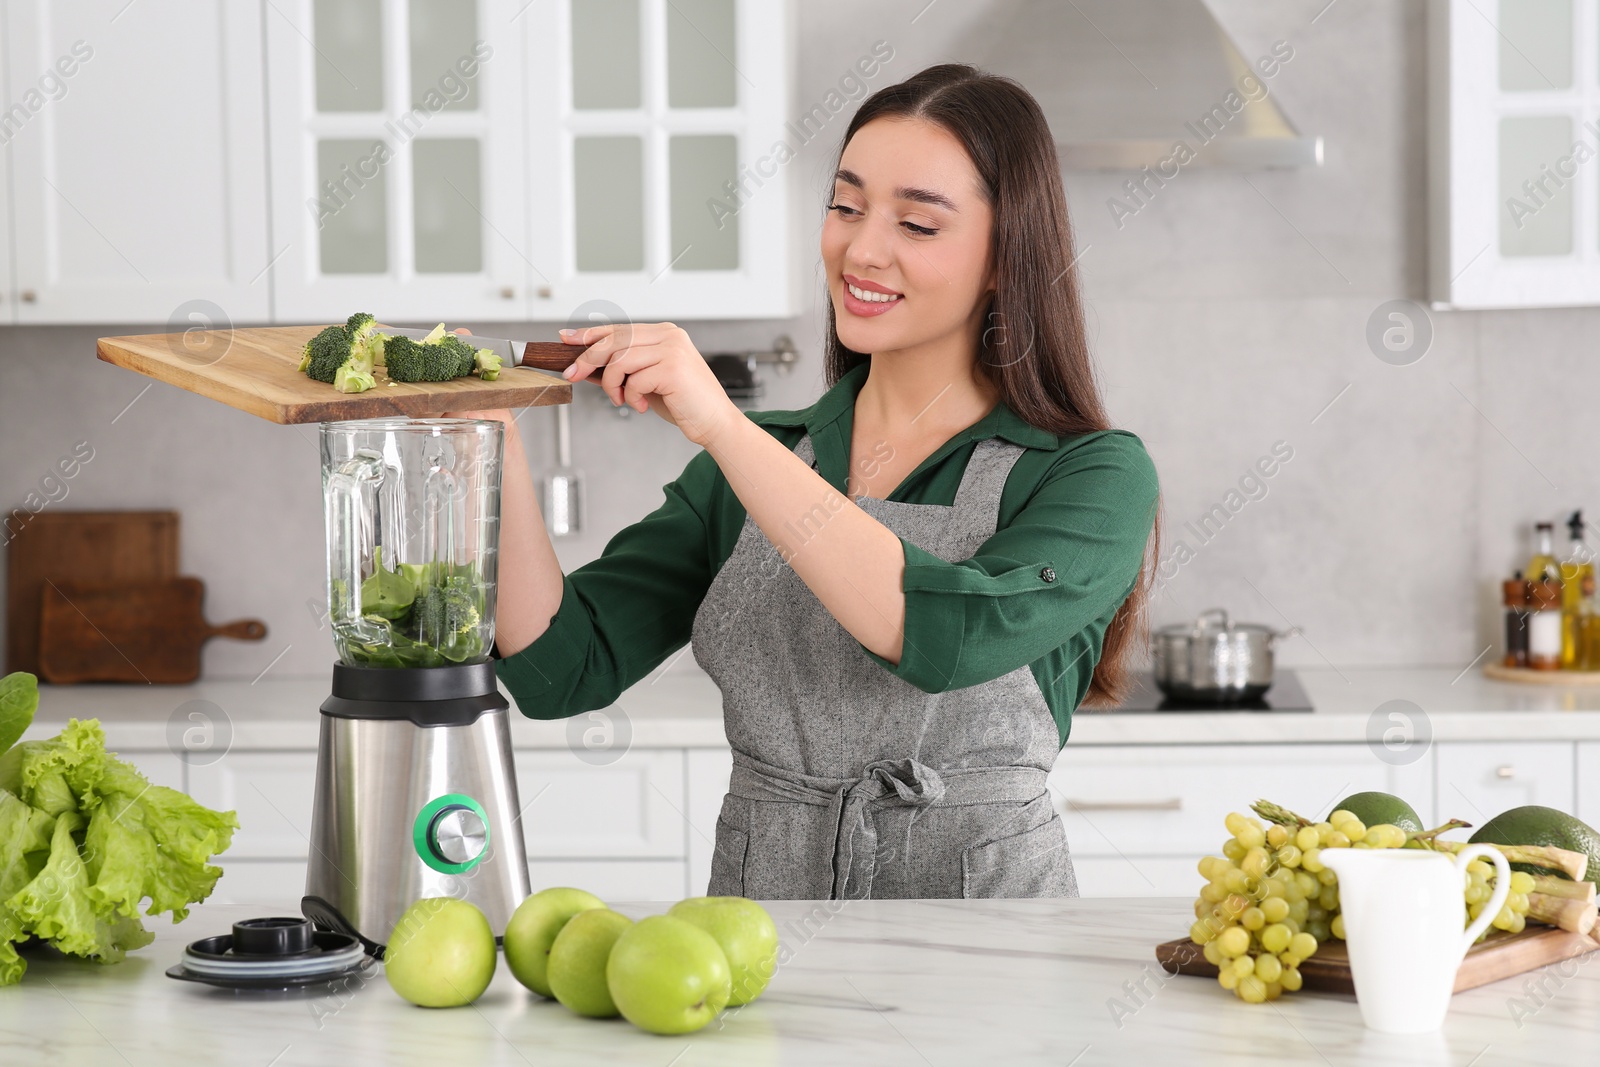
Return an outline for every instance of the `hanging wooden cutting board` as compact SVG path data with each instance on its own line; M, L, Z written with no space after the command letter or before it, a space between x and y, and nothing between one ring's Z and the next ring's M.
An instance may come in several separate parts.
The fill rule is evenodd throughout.
M1595 951L1600 945L1593 938L1548 926L1534 924L1515 934L1493 932L1489 938L1470 947L1457 973L1453 993L1471 989ZM1351 994L1356 990L1344 941L1330 940L1319 945L1316 954L1302 961L1299 967L1304 989ZM1204 958L1201 948L1186 937L1157 945L1155 956L1168 973L1216 978L1219 969Z
M216 627L206 623L203 614L204 583L197 578L181 577L157 582L87 584L47 582L42 596L39 659L40 674L48 683L67 684L90 681L187 684L199 678L201 647L213 636L224 636L241 640L261 640L267 635L264 623L255 619L240 620Z
M293 326L108 337L97 340L98 358L221 402L276 423L289 424L399 416L418 418L439 416L449 411L528 407L570 403L572 386L558 375L528 365L504 369L493 383L472 376L434 383L391 383L380 367L375 373L378 385L362 393L346 394L297 370L305 343L324 327ZM533 347L572 353L564 358L569 363L583 347L548 343Z
M40 605L46 581L87 583L160 580L177 577L179 565L179 513L172 511L67 511L45 510L22 521L13 513L6 521L7 553L6 671L38 672Z

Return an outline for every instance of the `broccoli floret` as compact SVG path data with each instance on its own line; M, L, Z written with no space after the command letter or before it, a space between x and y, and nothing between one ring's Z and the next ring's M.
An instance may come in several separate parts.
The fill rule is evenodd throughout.
M502 365L502 356L488 349L479 348L474 352L474 366L481 379L487 381L494 381L498 379Z
M392 336L385 341L385 367L391 380L406 382L431 382L446 381L458 376L459 358L452 348L437 344L425 344L404 336Z
M473 347L456 334L451 333L443 336L435 343L453 354L455 358L457 367L456 376L462 376L472 373L474 365L474 351Z
M414 605L418 641L432 646L445 658L454 662L464 662L481 654L481 642L477 631L481 618L466 579L450 578L443 587L430 587L417 598Z
M375 386L370 342L374 324L371 316L363 313L351 317L350 322L358 327L358 334L353 334L349 325L327 327L312 338L304 348L300 369L312 379L332 384L341 392L352 393L362 392Z
M377 332L375 318L370 314L362 312L351 316L347 322L346 327L351 339L352 347L361 363L369 373L373 367L383 365L383 351L386 335Z

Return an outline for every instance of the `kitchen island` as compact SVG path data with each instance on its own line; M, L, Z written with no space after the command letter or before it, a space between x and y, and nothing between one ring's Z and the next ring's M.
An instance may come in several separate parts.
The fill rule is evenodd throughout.
M246 906L200 905L181 926L153 921L158 940L114 967L34 954L21 985L0 990L0 1045L5 1063L246 1064L259 1067L307 1064L563 1064L732 1065L869 1063L876 1065L1052 1064L1061 1067L1233 1064L1405 1065L1589 1064L1600 1060L1600 970L1593 957L1458 994L1441 1033L1399 1038L1365 1030L1354 997L1301 991L1266 1005L1246 1005L1208 979L1164 976L1153 960L1153 945L1181 933L1191 916L1186 900L1061 900L773 902L786 961L763 998L686 1037L649 1036L621 1020L584 1020L520 987L502 962L488 991L471 1007L442 1010L414 1008L393 994L379 968L341 988L292 993L239 993L171 980L164 973L191 939L227 931L233 921L262 913ZM660 905L618 906L635 918L662 910Z

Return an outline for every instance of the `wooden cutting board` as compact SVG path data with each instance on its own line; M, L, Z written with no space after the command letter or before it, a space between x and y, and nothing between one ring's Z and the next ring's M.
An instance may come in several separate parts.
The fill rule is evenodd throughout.
M1600 944L1590 937L1543 925L1530 925L1517 935L1497 932L1469 949L1455 979L1454 992L1461 992L1595 951ZM1304 989L1354 994L1355 988L1344 941L1330 940L1321 944L1316 954L1300 963ZM1203 958L1201 948L1186 937L1157 945L1155 956L1167 972L1215 978L1219 970Z
M97 356L103 361L135 371L280 424L376 418L385 416L436 417L449 411L528 407L570 403L572 385L554 373L522 366L503 370L495 382L469 377L434 383L391 383L381 368L376 371L377 386L362 393L345 394L298 371L304 344L324 326L294 326L109 337L97 340ZM536 350L561 350L567 363L586 347L541 342ZM553 365L561 362L547 356L538 362Z
M265 623L253 618L216 626L206 623L203 614L204 583L197 578L181 577L155 582L84 584L46 582L42 597L39 657L40 674L48 683L67 684L91 681L161 684L187 684L199 678L201 647L214 635L243 640L262 640L266 635Z
M87 582L148 581L177 577L179 565L179 514L172 511L59 511L47 509L19 524L13 512L5 526L5 536L11 538L7 548L6 672L38 672L40 604L47 579L59 582Z

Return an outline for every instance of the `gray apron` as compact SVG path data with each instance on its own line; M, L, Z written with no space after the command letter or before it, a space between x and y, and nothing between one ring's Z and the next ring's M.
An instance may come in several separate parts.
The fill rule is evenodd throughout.
M693 622L694 657L721 689L726 732L734 755L730 788L717 823L709 894L769 899L825 899L1077 896L1077 888L1062 824L1045 783L1060 748L1057 726L1028 665L989 682L936 694L926 693L872 661L782 558L748 515L735 548L710 586ZM923 505L864 497L856 503L897 535L946 561L966 560L995 531L1001 493L1021 447L995 438L976 444L952 505ZM820 507L792 525L802 533L829 518ZM793 450L802 460L816 467L808 435Z

